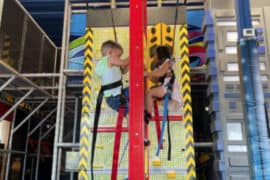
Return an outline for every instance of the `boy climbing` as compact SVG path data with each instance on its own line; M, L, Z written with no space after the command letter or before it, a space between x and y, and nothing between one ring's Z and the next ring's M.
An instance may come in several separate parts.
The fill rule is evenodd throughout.
M101 51L102 55L101 59L98 62L95 69L95 72L98 77L100 77L102 86L101 90L103 94L106 99L107 104L113 109L117 111L118 111L122 101L123 101L122 96L124 94L128 99L128 88L123 89L123 93L122 92L122 74L124 74L128 72L129 62L129 58L122 59L120 58L123 53L123 49L120 44L110 40L108 40L103 43L101 47ZM126 108L125 111L125 116L128 112L127 103L125 103Z

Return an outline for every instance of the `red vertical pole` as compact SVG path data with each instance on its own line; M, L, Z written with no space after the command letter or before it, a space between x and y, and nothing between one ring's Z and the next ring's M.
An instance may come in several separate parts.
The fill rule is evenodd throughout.
M143 4L142 0L130 0L130 28L129 26L130 34L130 107L129 134L130 145L129 146L129 180L144 180L144 122L143 118L144 106L144 79L143 70L144 72L143 63Z
M113 158L112 169L111 180L117 180L118 170L118 165L119 153L121 141L122 129L123 120L125 108L121 105L118 112L118 116L117 121L115 133L114 143Z

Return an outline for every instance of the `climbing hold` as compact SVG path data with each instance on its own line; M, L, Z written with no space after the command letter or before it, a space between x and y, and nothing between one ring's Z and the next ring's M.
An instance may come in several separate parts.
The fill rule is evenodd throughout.
M104 149L104 145L96 145L96 149L102 149L103 150Z
M167 177L170 179L175 179L176 177L176 172L174 171L168 171L167 173Z
M155 156L152 162L152 165L155 166L161 166L161 161L159 157L157 156Z
M96 169L100 169L104 168L104 165L98 164L93 165L93 168Z

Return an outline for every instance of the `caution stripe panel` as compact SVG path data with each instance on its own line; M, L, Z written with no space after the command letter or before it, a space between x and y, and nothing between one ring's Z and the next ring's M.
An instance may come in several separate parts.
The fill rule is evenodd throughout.
M93 31L88 26L86 29L85 39L84 68L83 90L82 95L83 93L82 104L81 126L80 135L80 153L79 167L80 171L78 177L79 175L79 180L88 180L87 169L89 169L90 155L90 115L91 109L90 111L91 98L92 88L91 90L92 85L93 69Z
M181 61L180 60L181 71L180 69L181 79L179 80L181 83L181 93L183 94L183 98L184 108L183 107L185 130L185 135L186 155L186 162L187 174L186 179L189 180L195 180L196 178L195 159L194 146L193 129L192 108L191 90L190 83L189 51L188 48L188 36L187 25L185 24L180 26L180 38L179 42Z

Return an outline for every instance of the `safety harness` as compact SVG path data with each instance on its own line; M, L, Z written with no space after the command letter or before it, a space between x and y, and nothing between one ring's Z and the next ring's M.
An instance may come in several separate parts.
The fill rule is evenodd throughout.
M157 104L156 103L154 104L156 120L156 126L158 141L158 147L156 152L156 156L159 156L160 152L160 149L163 149L163 140L166 124L166 122L168 122L167 125L168 143L168 160L171 160L171 140L170 127L168 119L168 108L169 100L171 99L172 89L173 91L173 86L175 79L175 74L172 68L170 68L171 77L168 83L164 85L167 87L167 91L164 97L164 108L162 120L162 127L160 131L160 127L159 120L158 116L159 116ZM159 86L163 86L165 79L167 76L167 74L165 74L165 75L159 78ZM169 63L171 63L170 61Z
M104 91L116 88L122 86L122 80L119 80L119 81L106 85L101 86L101 88L100 90L97 98L96 107L94 119L93 134L91 152L91 174L92 180L94 180L93 165L95 153L95 148L96 144L97 134L98 127L100 114L101 110L101 106L104 94ZM125 100L124 93L121 93L121 98L119 111L123 113L121 114L124 114L124 110ZM122 122L121 124L121 130L122 128ZM119 120L119 117L118 118ZM120 127L120 124L119 125Z
M171 99L172 89L173 91L173 86L175 79L175 74L173 70L171 68L171 73L172 73L170 81L165 85L167 87L167 91L164 98L164 109L163 113L162 126L161 133L159 137L158 148L156 154L156 156L159 156L160 150L162 147L163 138L166 124L167 121L167 125L168 141L168 160L171 160L171 142L170 125L168 119L168 108L169 100ZM160 78L160 82L162 82L163 83L166 76L166 75ZM158 119L155 120L158 121Z

